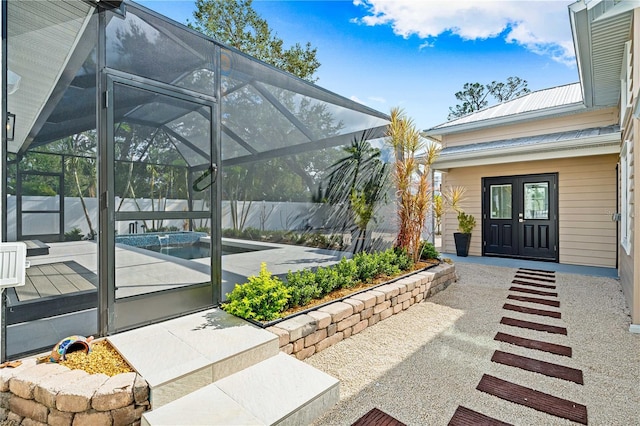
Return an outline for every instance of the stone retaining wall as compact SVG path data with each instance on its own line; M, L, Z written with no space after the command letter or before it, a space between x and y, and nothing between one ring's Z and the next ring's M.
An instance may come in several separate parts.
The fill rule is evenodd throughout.
M149 387L146 381L136 373L125 373L110 377L104 374L89 374L81 370L72 370L62 365L50 363L36 364L34 359L27 359L17 368L0 368L0 420L5 424L9 424L33 426L40 425L66 426L139 425L143 412L149 408Z
M280 351L293 355L302 360L387 318L402 311L444 289L456 280L455 267L451 264L443 263L435 267L412 275L391 283L382 285L352 296L342 301L333 303L310 312L286 320L266 329L279 336Z

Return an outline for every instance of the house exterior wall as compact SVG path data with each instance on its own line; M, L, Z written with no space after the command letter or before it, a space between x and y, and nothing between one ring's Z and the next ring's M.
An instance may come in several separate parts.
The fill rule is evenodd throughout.
M627 113L622 124L623 134L623 141L629 141L633 143L634 147L631 159L628 186L630 194L631 214L628 218L632 223L632 238L629 254L619 241L618 243L619 257L619 273L621 286L631 313L632 323L640 325L640 237L640 222L634 219L640 215L640 203L635 203L635 188L635 164L640 164L640 152L637 148L637 141L640 141L640 129L638 119ZM632 86L632 105L636 104L640 88L640 66L635 65L640 58L640 25L636 25L640 20L640 10L635 8L633 17L632 42L632 62L631 78ZM620 212L623 206L619 205Z
M619 122L618 107L614 108L605 108L558 117L544 119L502 126L492 126L474 131L457 133L444 135L442 141L443 147L449 147L500 140L524 137L590 128L610 126Z
M618 155L608 155L513 163L453 169L443 175L443 188L450 186L465 186L466 192L462 208L476 217L477 225L472 235L470 255L482 256L482 177L490 177L547 173L558 173L559 207L559 263L608 267L615 267L618 244L616 240L616 224L612 219L612 214L616 211L616 166ZM442 251L446 253L455 253L453 233L457 231L457 221L455 212L450 211L444 216L442 234Z

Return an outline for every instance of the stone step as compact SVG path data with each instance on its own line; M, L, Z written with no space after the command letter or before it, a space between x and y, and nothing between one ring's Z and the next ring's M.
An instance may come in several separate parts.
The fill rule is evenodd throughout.
M157 426L182 424L197 425L296 425L309 424L323 414L339 400L339 381L332 377L284 353L279 354L227 377L161 407L145 413L142 419L142 425Z
M278 336L218 309L212 309L179 318L118 334L107 338L123 357L149 383L151 408L156 409L179 398L244 369L279 354Z

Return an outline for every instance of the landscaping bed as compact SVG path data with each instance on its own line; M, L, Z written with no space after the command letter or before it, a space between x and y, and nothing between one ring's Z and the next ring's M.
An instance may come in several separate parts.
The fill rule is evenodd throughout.
M0 369L0 422L9 425L29 424L76 425L124 425L139 424L143 413L149 408L149 387L146 381L129 367L115 350L105 341L92 343L92 351L88 354L81 352L74 352L67 355L67 360L60 363L42 362L35 358L23 359L16 368L7 367Z
M443 290L456 280L455 265L446 263L442 263L429 269L414 273L389 283L384 283L351 295L341 300L332 302L274 323L266 329L279 336L280 351L293 355L302 360L387 318L410 308L413 304L418 303L438 292Z

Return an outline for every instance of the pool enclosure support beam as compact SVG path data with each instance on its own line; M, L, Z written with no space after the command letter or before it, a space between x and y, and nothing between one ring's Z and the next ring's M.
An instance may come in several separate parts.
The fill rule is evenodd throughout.
M109 122L106 96L107 86L106 59L106 34L107 18L105 12L100 12L98 19L98 38L96 60L96 107L98 147L97 151L99 208L98 216L99 220L99 227L98 274L99 278L98 295L98 332L100 336L106 336L110 330L114 320L113 313L109 308L115 304L115 291L111 291L111 287L115 281L115 270L107 265L114 265L114 249L115 241L111 241L108 237L115 226L114 219L110 213L109 203L110 195L108 189L113 187L113 176L109 176L108 169L108 163L114 161L110 148L110 144L106 143L108 134L107 123Z
M7 130L6 125L8 101L7 100L7 70L8 66L7 62L7 0L2 0L0 6L1 46L1 87L0 91L1 95L0 116L3 120L0 135L1 139L0 156L0 180L1 184L0 191L0 242L5 242L7 237L7 211L6 207L7 187L6 177L7 169ZM7 300L6 291L1 290L0 313L0 359L3 363L6 359L6 310Z
M211 125L212 144L211 149L212 163L216 164L218 168L218 176L213 184L210 188L211 218L210 226L211 240L211 252L217 254L211 256L211 276L213 287L213 298L212 303L217 306L222 302L222 246L221 241L222 235L221 231L222 205L222 180L221 176L222 166L221 152L222 142L222 106L221 89L222 85L221 48L219 45L215 44L213 57L215 73L214 96L217 101L213 107L213 119Z
M380 126L369 130L358 131L347 134L335 136L316 141L278 148L271 150L253 154L227 159L221 163L225 166L236 165L298 154L342 145L354 138L366 132L369 140L385 137L387 126Z

